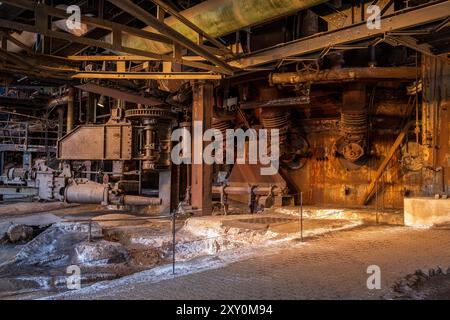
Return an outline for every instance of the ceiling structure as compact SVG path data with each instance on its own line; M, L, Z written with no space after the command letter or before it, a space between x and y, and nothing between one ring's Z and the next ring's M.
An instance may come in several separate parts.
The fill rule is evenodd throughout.
M76 83L81 79L170 79L181 80L204 79L217 79L260 70L273 70L286 63L305 58L316 58L334 50L347 50L376 45L384 42L394 46L406 46L430 55L438 55L447 58L450 47L449 1L416 1L416 5L397 10L395 1L372 1L382 9L381 29L367 29L363 10L355 15L354 9L340 9L336 4L344 5L343 1L294 1L296 7L285 9L284 16L308 8L317 14L327 25L324 30L312 35L280 43L270 44L265 48L254 51L235 44L242 36L225 34L220 37L213 37L178 12L187 3L155 1L73 1L69 3L79 5L83 14L80 22L87 25L87 32L81 36L56 28L54 22L71 16L58 6L63 1L53 1L53 6L26 0L6 0L0 7L0 27L2 39L0 54L3 75L25 76L68 81ZM247 42L252 43L251 38L260 24L268 23L267 18L276 21L284 18L274 9L274 13L259 17L243 18L241 25L247 36ZM207 1L186 10L186 14L203 8L211 12L202 11L202 16L218 18L211 14L220 15ZM154 52L126 45L140 43L157 43L170 52ZM105 60L116 65L115 70L86 70L85 66L91 62L105 64ZM20 32L32 33L35 41L21 42ZM11 43L23 50L10 51ZM258 20L258 25L244 25ZM222 18L234 20L232 14Z

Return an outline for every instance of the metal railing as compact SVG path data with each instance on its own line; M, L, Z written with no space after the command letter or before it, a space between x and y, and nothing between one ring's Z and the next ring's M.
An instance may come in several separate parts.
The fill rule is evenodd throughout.
M49 130L44 124L31 124L28 122L4 121L0 121L0 144L13 145L21 146L21 148L25 150L29 147L38 146L42 146L55 147L58 139L57 140L58 130Z

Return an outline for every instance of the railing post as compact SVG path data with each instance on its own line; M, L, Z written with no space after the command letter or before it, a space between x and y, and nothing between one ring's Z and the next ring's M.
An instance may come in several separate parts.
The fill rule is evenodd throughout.
M300 192L300 228L301 242L303 242L303 192Z
M172 211L172 274L175 275L175 264L176 246L176 210Z

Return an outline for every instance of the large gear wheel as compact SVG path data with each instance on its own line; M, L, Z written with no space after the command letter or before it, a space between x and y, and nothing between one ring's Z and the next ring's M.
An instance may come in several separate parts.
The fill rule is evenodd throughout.
M137 120L153 118L166 118L170 119L175 118L174 114L171 110L162 108L152 107L153 108L143 109L134 109L126 110L125 113L125 118L132 120Z

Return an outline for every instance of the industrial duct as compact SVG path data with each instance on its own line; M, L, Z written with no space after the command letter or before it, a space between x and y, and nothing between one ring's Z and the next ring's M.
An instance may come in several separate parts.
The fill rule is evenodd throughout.
M263 0L207 0L180 13L186 18L208 34L214 37L219 37L240 29L275 19L279 17L291 14L325 2L327 0L273 0L269 1ZM125 34L123 36L123 45L141 50L163 54L171 52L173 49L171 45L149 40L134 36ZM197 33L185 25L174 17L170 17L164 20L166 24L193 41L197 42ZM36 34L26 32L14 35L22 42L31 47L36 41ZM8 41L8 51L15 52L24 50ZM65 19L53 23L53 27L65 29ZM83 24L83 31L79 35L81 36L88 31L88 26ZM147 27L143 30L154 32L159 32L151 27Z
M263 0L208 0L181 12L180 13L191 22L213 37L219 37L230 33L234 31L290 14L328 1L320 0L273 0L269 1ZM167 44L144 39L130 35L123 35L123 45L129 47L151 52L156 52L162 54L168 53L172 51L172 46ZM194 42L198 41L196 32L192 30L177 19L173 17L165 18L165 23ZM147 27L143 30L154 32L158 32L151 27Z

